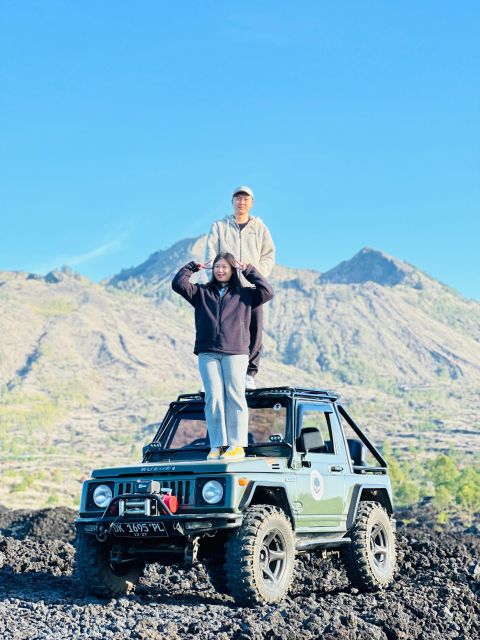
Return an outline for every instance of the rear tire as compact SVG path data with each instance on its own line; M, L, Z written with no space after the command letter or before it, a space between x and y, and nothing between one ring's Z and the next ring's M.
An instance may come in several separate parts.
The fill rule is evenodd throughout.
M87 592L100 598L109 598L133 592L146 564L140 560L134 559L124 564L111 564L110 557L112 545L105 542L99 542L94 536L85 534L79 531L76 537L76 566L79 578Z
M256 505L246 509L242 525L231 534L226 546L225 572L229 591L237 603L243 605L252 605L278 602L285 596L291 584L295 559L295 542L291 523L283 511L276 507L268 505Z
M396 564L396 554L395 535L390 517L385 510L379 503L371 501L363 501L359 505L355 522L350 534L352 542L343 551L344 562L349 579L352 585L363 591L375 591L385 588L392 582Z

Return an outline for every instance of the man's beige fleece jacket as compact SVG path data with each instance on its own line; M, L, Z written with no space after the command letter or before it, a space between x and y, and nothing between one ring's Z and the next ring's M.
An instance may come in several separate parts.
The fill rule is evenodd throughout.
M269 230L259 217L250 216L247 224L241 231L233 214L213 223L207 239L206 252L206 261L213 260L219 252L231 252L238 261L251 264L257 268L265 278L269 276L275 263L275 247ZM252 286L246 281L240 275L243 286Z

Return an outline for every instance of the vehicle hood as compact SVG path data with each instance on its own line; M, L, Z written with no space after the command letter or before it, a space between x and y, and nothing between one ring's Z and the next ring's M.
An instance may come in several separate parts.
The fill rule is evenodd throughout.
M98 478L136 476L152 476L177 474L182 475L198 475L227 473L268 472L285 470L287 466L287 459L274 457L248 457L242 460L226 462L222 460L184 461L149 463L132 466L97 469L92 472L92 478Z

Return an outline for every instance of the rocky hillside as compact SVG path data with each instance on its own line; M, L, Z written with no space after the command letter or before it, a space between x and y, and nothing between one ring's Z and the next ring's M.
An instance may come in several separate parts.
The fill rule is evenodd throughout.
M266 308L267 356L278 362L299 367L310 372L320 379L330 375L344 383L366 385L382 388L401 385L435 383L459 379L467 384L480 383L480 303L466 300L456 292L409 265L374 249L363 249L351 259L324 273L276 267L271 277L277 296ZM190 259L203 260L205 241L204 237L183 240L167 250L155 253L143 264L120 273L108 282L109 287L155 297L160 307L164 300L179 301L170 291L171 274Z
M198 390L200 383L193 353L193 316L191 308L170 290L170 279L178 267L192 258L202 260L206 237L182 240L169 249L155 253L146 262L98 285L68 270L45 275L0 272L0 461L4 470L0 501L10 506L43 506L63 503L76 504L82 477L94 466L137 459L152 430L148 425L161 419L166 405L179 392ZM324 273L276 266L272 277L277 297L267 306L265 316L265 352L258 384L290 384L332 388L340 394L352 413L379 443L386 438L404 455L455 448L469 456L480 450L480 434L476 419L480 406L480 306L405 263L372 249L364 249L351 259Z
M0 273L0 332L3 337L0 346L0 460L2 467L0 502L12 506L31 506L40 504L77 503L82 479L95 466L116 464L120 460L138 460L142 445L151 438L152 430L146 426L162 419L167 404L181 392L199 390L196 358L192 352L193 317L190 311L165 299L160 307L154 300L126 292L110 291L75 274L56 272L43 277L22 273ZM313 385L314 379L296 368L265 362L264 376L278 384L293 378Z
M371 640L474 640L480 636L480 545L477 529L451 525L438 530L435 525L435 514L424 508L399 514L397 537L399 563L394 584L383 593L363 594L350 587L340 559L324 559L313 553L298 557L296 579L287 599L278 605L244 609L236 606L230 596L216 593L202 566L186 571L178 566L149 565L134 595L104 602L85 594L74 572L73 510L55 509L36 512L0 511L0 635L5 640L63 640L68 637L83 640L99 639L167 640L200 638L204 640L316 639Z
M416 268L377 250L367 248L325 273L276 266L271 277L277 297L265 307L265 362L301 369L304 377L292 372L290 380L298 382L308 376L316 386L333 387L354 402L356 415L364 417L379 440L393 436L416 450L423 439L427 448L446 450L453 446L467 452L480 450L479 432L475 418L480 407L480 303L469 300ZM113 278L107 288L138 293L155 299L159 308L172 303L188 314L188 306L170 291L169 275L190 259L203 260L206 237L182 240L167 250L153 254L146 262Z

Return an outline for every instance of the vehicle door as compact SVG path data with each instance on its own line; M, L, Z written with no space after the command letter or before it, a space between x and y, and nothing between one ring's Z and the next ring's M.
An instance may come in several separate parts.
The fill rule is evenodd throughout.
M346 510L344 471L346 466L345 451L337 416L331 404L308 401L298 401L296 409L296 438L300 437L303 428L313 427L319 430L325 443L321 449L297 453L297 516L297 531L306 531L324 527L330 530L344 531L346 527Z

